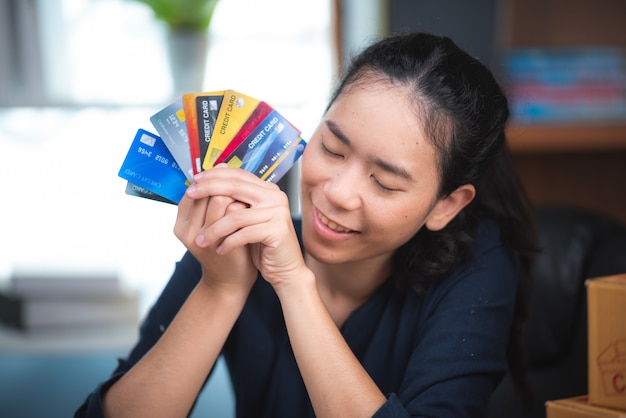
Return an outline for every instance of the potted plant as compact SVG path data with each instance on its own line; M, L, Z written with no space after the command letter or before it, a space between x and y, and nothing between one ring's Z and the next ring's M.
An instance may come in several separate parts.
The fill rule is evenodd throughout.
M137 0L147 5L151 8L154 13L156 18L164 22L170 30L176 31L195 32L203 34L207 32L218 0Z
M157 19L165 24L167 33L167 48L175 95L202 90L209 42L208 36L210 24L216 7L219 0L136 0L149 6Z

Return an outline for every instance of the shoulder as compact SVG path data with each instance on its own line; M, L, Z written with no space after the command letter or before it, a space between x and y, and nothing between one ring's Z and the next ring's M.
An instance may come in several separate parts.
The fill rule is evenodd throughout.
M500 241L500 228L494 223L484 222L474 236L472 258L438 281L423 294L409 293L396 289L391 290L393 306L389 302L386 311L394 318L393 327L406 345L397 348L397 358L402 360L396 368L401 371L402 383L395 391L408 409L430 416L442 416L441 405L482 408L479 404L501 378L507 368L506 352L515 303L515 298L518 276L515 258ZM455 393L468 394L464 399L450 397Z
M490 276L500 277L501 281L508 282L515 287L520 271L518 254L509 248L502 242L501 235L501 229L495 222L489 221L483 221L479 226L475 236L472 251L472 256L468 263L461 267L455 274L468 274L472 272L476 272Z
M475 256L480 256L487 252L501 249L505 251L505 247L500 237L501 235L501 229L496 222L488 220L483 220L479 225L475 234L474 239L473 250Z
M443 298L448 299L453 303L475 304L485 300L498 301L504 306L513 305L519 278L519 264L517 255L505 246L500 239L500 229L496 223L489 221L484 221L480 225L475 235L472 251L472 257L466 262L436 284L428 293L430 298L439 299Z

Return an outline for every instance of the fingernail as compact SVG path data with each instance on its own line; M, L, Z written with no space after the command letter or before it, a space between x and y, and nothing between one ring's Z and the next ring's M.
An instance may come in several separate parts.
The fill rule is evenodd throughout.
M193 194L196 193L197 189L195 185L194 186L193 184L188 187L187 191L189 194Z
M205 242L205 237L203 235L199 235L196 239L196 244L200 246L202 246Z

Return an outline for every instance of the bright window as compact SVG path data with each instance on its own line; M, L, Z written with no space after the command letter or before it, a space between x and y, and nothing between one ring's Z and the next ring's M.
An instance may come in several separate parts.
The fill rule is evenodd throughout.
M155 20L146 5L130 0L48 0L37 2L41 35L41 54L47 102L72 106L0 108L0 144L5 162L0 167L0 197L4 204L0 221L0 278L9 276L16 267L52 271L102 269L118 271L128 283L144 292L146 307L158 295L184 249L171 232L177 209L173 206L124 195L125 183L117 173L137 128L151 129L149 117L172 101L172 83L166 58L164 26ZM332 86L332 62L330 0L221 0L213 19L204 90L233 89L271 103L301 130L305 139L310 136L320 117Z
M142 104L165 103L170 97L172 85L167 58L165 25L153 19L151 10L142 3L129 0L49 0L39 3L42 27L42 48L45 78L54 101L88 104ZM330 20L330 1L310 0L221 0L216 9L210 31L209 54L204 89L234 88L273 103L297 106L325 102L331 84L332 56Z

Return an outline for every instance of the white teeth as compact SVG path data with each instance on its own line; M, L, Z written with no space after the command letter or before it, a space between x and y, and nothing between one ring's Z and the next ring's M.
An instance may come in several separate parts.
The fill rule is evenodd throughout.
M331 229L337 232L350 232L350 230L342 227L338 225L334 222L329 220L327 217L320 213L319 212L320 221L321 219L322 223Z

